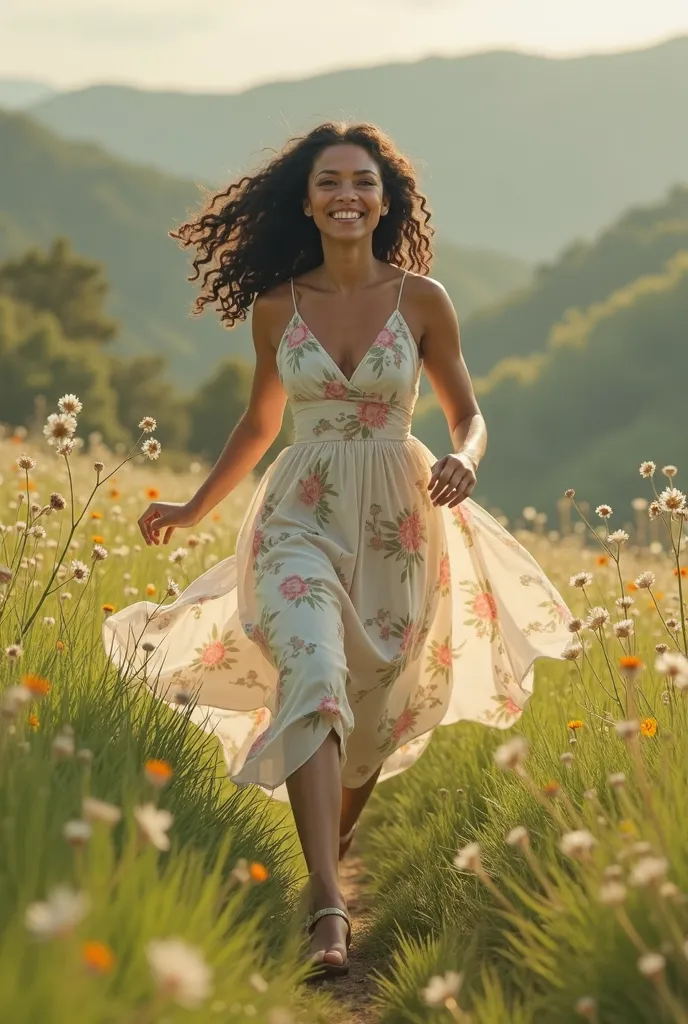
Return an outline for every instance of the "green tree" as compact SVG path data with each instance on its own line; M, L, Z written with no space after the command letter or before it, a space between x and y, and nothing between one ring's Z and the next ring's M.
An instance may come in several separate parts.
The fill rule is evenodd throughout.
M167 361L161 355L144 355L126 359L114 356L110 359L111 375L111 384L116 395L117 416L120 423L135 438L141 433L138 425L143 415L153 415L157 422L155 436L165 448L184 452L189 446L190 419L186 401L169 381L163 377Z
M106 316L103 308L109 287L102 265L75 253L66 238L60 237L53 242L47 252L36 248L31 248L16 259L6 261L0 267L0 293L22 302L36 310L52 313L58 321L65 337L75 342L88 341L98 343L111 342L118 330L118 323Z

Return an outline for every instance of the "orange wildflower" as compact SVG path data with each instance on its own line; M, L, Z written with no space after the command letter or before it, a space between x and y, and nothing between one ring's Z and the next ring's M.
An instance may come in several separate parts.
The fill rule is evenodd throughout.
M216 513L211 516L213 522L221 522L221 515L217 513Z
M627 590L630 592L635 592L639 589L637 585L636 585L634 581L629 581L627 584Z
M559 783L554 780L551 780L543 786L543 793L547 796L552 798L557 796L559 792L560 788Z
M609 562L609 556L605 555L597 555L595 561L598 566L606 566Z
M173 775L173 768L167 761L158 759L150 759L145 762L144 768L145 774L149 782L157 788L162 788L169 782Z
M628 675L634 675L644 667L640 658L636 656L623 656L619 658L619 667L622 673Z
M39 721L38 717L34 714L30 714L27 719L27 725L32 729L37 730L39 727Z
M115 611L115 605L108 603L102 605L103 612L110 614Z
M151 596L155 595L155 594L157 590L156 586L153 584L148 584L146 587L146 595Z
M651 737L655 736L657 732L658 724L656 719L652 717L649 717L641 721L640 728L641 732L644 736Z
M60 640L59 639L56 643L56 649L61 652L65 650L66 646L64 642Z
M105 943L98 941L88 941L82 945L82 959L85 965L88 969L97 973L108 973L113 969L115 962L115 956L111 948Z
M32 674L25 674L22 680L23 684L32 694L35 698L39 699L45 696L51 690L51 685L49 681L42 677Z
M688 578L688 567L682 567L678 568L673 568L673 575L677 577L680 573L681 578Z
M35 491L36 489L36 485L34 481L30 480L29 481L27 485L27 489L30 491Z
M160 493L158 489L154 487L150 487L145 492L147 497L151 500L156 500L160 497Z
M656 600L660 600L664 598L665 595L663 591L655 591L655 596Z
M575 719L576 720L571 720L567 722L567 728L571 730L578 730L582 728L584 724L583 721Z
M121 492L116 488L111 488L108 493L110 498L115 499L119 498L121 496Z
M254 881L261 882L266 881L269 876L268 869L262 864L258 862L252 862L249 867L249 872L250 876Z
M95 543L99 544L103 544L104 542L104 537L98 534L92 536L92 541Z
M97 511L92 511L91 516L91 518L95 520L99 520L103 518L103 514L101 512Z

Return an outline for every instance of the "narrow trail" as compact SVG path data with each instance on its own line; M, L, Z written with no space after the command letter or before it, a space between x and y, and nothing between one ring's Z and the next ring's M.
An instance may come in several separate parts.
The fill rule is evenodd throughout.
M348 976L323 983L323 988L331 992L338 1005L337 1015L332 1018L335 1024L377 1024L379 1018L372 1008L371 1003L374 987L368 968L368 963L359 952L359 940L365 929L371 912L367 903L363 883L364 867L361 858L350 852L342 861L340 867L340 877L343 894L346 899L352 926L352 942L349 954L350 971Z

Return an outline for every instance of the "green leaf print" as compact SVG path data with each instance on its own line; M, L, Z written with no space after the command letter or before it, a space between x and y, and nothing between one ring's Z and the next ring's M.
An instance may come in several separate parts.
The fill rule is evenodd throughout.
M297 574L293 574L284 578L279 585L278 590L284 599L298 607L303 603L307 604L314 610L323 608L326 589L323 581L315 577L304 578Z
M217 625L214 623L208 640L202 646L195 649L197 656L191 663L190 668L195 671L214 671L230 668L238 659L231 658L229 654L238 653L239 648L233 644L234 634L230 629L220 636Z
M385 550L385 558L394 556L396 560L404 562L404 568L401 574L401 582L412 578L414 568L425 561L420 549L427 543L426 529L419 509L404 508L397 514L396 521L378 520L382 508L378 505L373 503L370 507L371 519L366 520L365 529L373 534L368 546L376 550Z

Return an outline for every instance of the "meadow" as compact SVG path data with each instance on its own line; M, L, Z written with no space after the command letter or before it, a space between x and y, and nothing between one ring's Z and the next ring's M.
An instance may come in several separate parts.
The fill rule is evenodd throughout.
M683 531L688 512L675 467L639 462L638 497L629 510L588 506L570 491L563 497L556 529L531 507L513 532L535 554L572 609L571 638L565 662L539 662L535 694L519 724L507 733L466 724L439 729L417 765L377 788L355 840L370 908L365 931L354 937L372 979L365 1005L343 1006L335 988L305 986L297 906L304 869L286 807L229 786L215 741L194 727L186 710L151 700L145 677L110 664L100 641L103 617L142 597L162 603L231 550L253 483L247 479L194 533L177 533L168 547L146 549L135 521L152 499L187 500L205 467L170 472L155 436L155 421L142 410L139 439L131 450L109 451L98 434L76 438L81 402L67 394L42 429L6 428L0 444L0 1021L54 1024L157 1024L214 1020L284 1024L330 1020L496 1024L688 1022L688 810L685 747L688 682Z

